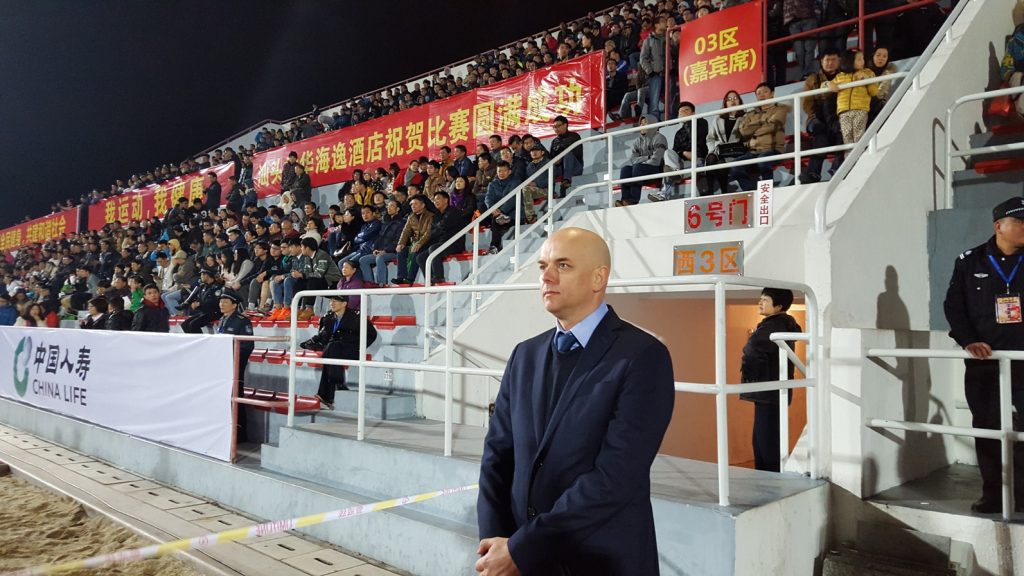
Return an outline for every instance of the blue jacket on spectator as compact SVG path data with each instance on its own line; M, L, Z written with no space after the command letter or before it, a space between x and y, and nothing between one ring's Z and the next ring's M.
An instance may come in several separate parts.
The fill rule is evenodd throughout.
M498 203L501 199L515 188L522 183L511 176L504 180L496 178L489 184L485 199L485 204L488 209ZM505 215L511 217L515 217L515 197L512 197L498 208Z
M404 217L396 217L381 222L379 232L374 242L374 249L378 250L382 250L388 253L395 253L397 250L397 246L406 223Z
M453 161L452 166L457 170L459 175L467 177L475 176L477 170L476 163L471 160L468 156L464 156L463 158Z
M382 225L380 221L376 219L365 223L355 237L353 241L357 247L355 252L362 255L370 254L375 248L375 242L381 231Z
M18 316L17 310L14 306L7 304L9 305L0 306L0 326L13 326L17 320Z
M525 168L526 180L528 182L533 182L538 188L546 188L548 185L546 171L550 158L550 157L544 154L542 162L536 163L531 161L527 163ZM537 173L541 173L535 180L531 178Z

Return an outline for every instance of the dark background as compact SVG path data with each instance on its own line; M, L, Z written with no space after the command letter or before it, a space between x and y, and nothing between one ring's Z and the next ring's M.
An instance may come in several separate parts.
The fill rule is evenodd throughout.
M284 119L415 76L617 3L609 0L584 3L519 0L512 2L421 1L363 2L319 1L181 2L134 0L0 0L0 153L5 167L0 196L0 228L49 213L50 204L97 189L108 190L114 180L188 157L263 119Z

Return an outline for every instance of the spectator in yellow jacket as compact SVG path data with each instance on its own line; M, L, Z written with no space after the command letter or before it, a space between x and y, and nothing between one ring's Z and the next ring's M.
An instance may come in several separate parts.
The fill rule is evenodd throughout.
M862 136L866 130L872 97L878 95L879 87L878 83L849 88L841 88L841 85L875 77L874 71L865 67L865 61L863 52L851 49L844 52L840 59L839 72L833 81L827 82L826 86L837 93L837 108L842 136L845 144L852 144L857 142Z

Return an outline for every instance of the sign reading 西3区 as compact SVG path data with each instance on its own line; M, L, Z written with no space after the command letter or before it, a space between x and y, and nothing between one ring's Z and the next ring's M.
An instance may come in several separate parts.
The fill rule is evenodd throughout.
M728 90L735 90L739 93L751 92L762 79L761 51L762 47L762 1L755 1L712 13L683 25L679 42L679 81L681 98L698 104L721 99Z
M3 327L0 331L0 396L130 434L224 460L230 459L232 435L232 396L234 367L232 338L223 336L195 336L55 329Z
M688 275L743 275L743 245L742 241L675 246L674 255L673 274L677 276Z

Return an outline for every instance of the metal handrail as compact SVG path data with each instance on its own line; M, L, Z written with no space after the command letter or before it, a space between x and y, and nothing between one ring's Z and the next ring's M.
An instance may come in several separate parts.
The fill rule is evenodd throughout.
M995 430L873 418L867 419L866 426L874 428L898 429L902 430L927 433L998 440L1001 442L1002 456L1002 518L1009 520L1014 510L1014 494L1013 441L1024 441L1024 433L1014 432L1013 427L1011 393L1011 361L1024 361L1024 351L993 351L991 357L985 360L999 363L999 394L1000 428ZM875 348L867 350L866 357L957 359L968 359L979 360L964 350L938 349L890 349Z
M465 242L466 234L472 233L471 271L462 284L474 284L481 273L501 260L501 256L512 250L511 262L515 271L520 269L520 243L523 238L543 224L547 232L553 231L555 226L554 213L562 207L577 205L568 201L585 191L605 186L608 190L608 207L613 207L613 187L618 184L640 182L677 175L689 175L691 181L690 196L697 196L696 182L698 174L773 161L794 159L794 183L799 181L802 157L853 149L855 145L849 144L802 150L800 135L801 115L801 101L806 98L831 92L830 88L819 88L726 108L629 128L612 133L597 134L580 139L549 160L545 166L548 188L548 210L544 217L521 230L522 193L525 187L541 175L536 174L516 187L428 255L423 270L425 287L431 286L430 270L432 262L456 242ZM697 158L696 122L700 119L713 118L733 112L789 102L793 102L794 151L781 153L767 158L756 158L698 167L696 162L691 162L689 168L649 175L615 179L610 177L613 170L613 138L645 130L655 130L688 122L691 126L691 157ZM555 163L585 144L597 141L606 141L609 176L607 180L574 187L556 203L553 193L553 172ZM480 242L479 237L481 224L501 206L515 198L514 237L490 262L479 265ZM852 88L902 79L908 76L904 71L839 85L841 89ZM425 327L430 328L430 316L437 308L431 304L430 292L424 294L426 316ZM430 354L429 338L424 339L424 358ZM471 303L471 310L475 313L477 306L475 298Z
M715 297L715 376L718 488L720 506L729 506L729 460L727 394L747 390L765 390L807 387L808 413L815 412L825 413L826 409L815 391L824 388L817 359L821 325L817 299L811 287L801 283L740 276L679 276L610 280L607 288L703 286L713 285ZM804 294L807 313L807 367L810 372L804 382L774 382L738 385L726 385L726 286L763 287L768 286L798 291ZM539 291L539 284L504 284L500 285L450 286L333 290L306 290L296 293L292 299L289 332L291 356L296 356L298 339L297 327L298 305L303 297L342 295L360 295L369 310L369 299L375 296L412 295L427 293L446 294L446 312L445 339L452 342L454 309L452 295L457 293ZM360 315L360 348L357 360L321 359L319 363L325 365L389 368L423 372L444 373L445 391L444 454L451 457L453 444L453 375L462 374L490 376L504 373L500 370L469 369L453 367L453 345L446 346L443 366L366 360L367 315ZM811 429L810 456L809 468L811 477L821 476L822 449L816 427ZM365 399L366 387L361 376L358 389L357 440L365 439ZM289 403L287 426L293 426L296 394L295 365L293 361L289 366ZM820 418L819 414L808 417L809 427ZM823 392L820 398L828 398Z
M1024 141L1011 144L980 147L954 151L953 144L952 123L954 111L962 105L970 102L1005 96L1024 94L1024 86L992 90L963 96L954 101L947 111L946 118L946 161L945 165L946 199L946 208L953 208L953 187L952 168L953 158L975 155L980 155L1018 150L1024 150Z
M815 204L814 217L816 234L824 234L827 228L827 209L832 196L856 163L866 150L874 148L877 134L908 91L912 88L917 89L920 75L928 61L942 42L952 42L952 25L960 16L967 5L973 3L968 0L960 2L949 15L935 36L907 74L913 81L901 83L891 95L875 119L868 127L865 133L829 182L823 195L819 196Z
M448 343L444 335L435 330L428 330L424 329L424 338L434 338L446 343ZM477 368L488 370L476 360L472 358L466 353L462 351L455 351L459 356ZM501 374L499 373L491 376L492 378L500 382Z

